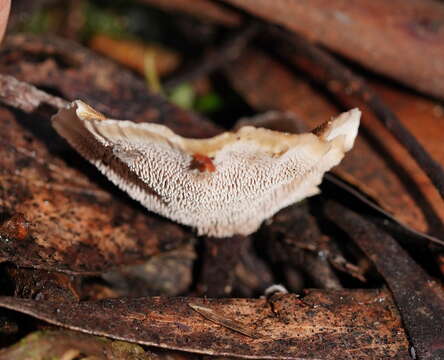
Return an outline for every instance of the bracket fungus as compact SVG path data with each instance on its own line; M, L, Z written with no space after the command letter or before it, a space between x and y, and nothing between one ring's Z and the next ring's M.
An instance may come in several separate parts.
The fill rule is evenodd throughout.
M58 112L52 119L53 126L77 151L92 163L115 184L148 209L180 223L193 227L202 235L225 237L237 234L247 235L257 230L262 222L286 206L318 193L323 174L341 161L345 153L352 148L358 130L361 112L357 109L353 109L322 125L311 133L297 134L284 133L246 125L235 132L225 132L209 139L189 139L181 137L163 125L109 119L78 99Z

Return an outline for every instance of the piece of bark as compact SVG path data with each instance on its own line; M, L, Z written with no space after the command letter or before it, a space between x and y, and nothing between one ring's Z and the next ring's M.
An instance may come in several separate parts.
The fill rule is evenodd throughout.
M336 203L329 203L326 209L327 216L346 231L349 235L374 263L377 269L384 278L393 294L394 299L399 309L409 337L414 347L413 351L419 359L430 360L442 359L444 355L444 291L441 284L428 275L424 271L392 237L359 215Z
M392 77L405 84L431 95L444 98L444 69L441 65L444 60L444 4L434 0L395 0L391 1L379 0L361 0L350 2L339 0L317 0L303 1L281 0L274 1L260 0L224 0L227 2L268 20L282 25L347 57L364 65L370 69Z
M413 160L380 123L376 121L369 111L363 111L363 130L357 138L354 148L337 168L333 171L355 185L368 194L399 220L419 231L431 230L436 234L440 234L440 224L444 218L444 207L440 206L442 201L438 193L429 180ZM296 73L260 51L250 50L228 68L227 73L231 82L252 106L261 111L273 109L292 112L306 123L307 128L317 126L324 118L333 116L339 109L335 103L321 93L301 74ZM444 122L438 120L443 116L439 103L380 84L375 88L403 122L422 142L426 148L439 162L444 163L444 156L440 134L444 131ZM422 120L417 122L418 116Z
M0 306L25 313L54 324L85 332L142 344L204 354L234 356L246 358L291 359L332 359L381 358L408 359L408 344L397 312L387 292L377 290L329 291L309 290L302 301L295 295L275 295L270 299L211 299L189 298L158 298L116 299L93 302L70 303L61 305L51 302L5 297L0 297ZM207 312L205 316L192 308L203 307Z
M139 2L144 3L161 8L168 11L176 11L185 13L196 17L205 22L212 22L231 27L240 25L242 18L240 14L221 5L215 2L207 0L195 0L191 1L185 0L138 0Z

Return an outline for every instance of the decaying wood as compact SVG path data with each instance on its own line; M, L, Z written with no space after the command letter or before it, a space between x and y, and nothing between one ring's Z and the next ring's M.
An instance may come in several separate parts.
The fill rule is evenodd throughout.
M263 0L225 0L225 2L232 4L268 20L282 25L328 47L337 52L361 63L371 69L390 76L414 88L435 96L444 98L444 69L441 65L444 60L444 33L443 28L444 6L441 2L432 0L395 0L391 1L379 0L361 0L350 2L339 0L306 0L302 1L282 0L273 1Z
M111 299L101 301L59 304L48 301L38 301L8 297L0 297L0 306L25 313L54 324L89 333L144 344L205 354L234 356L248 358L289 359L332 359L383 358L408 359L408 345L397 311L386 292L377 290L329 291L309 290L303 299L303 305L297 296L276 294L269 299L225 299L171 298L157 297L153 298ZM233 321L244 330L254 333L255 337L250 337L207 319L191 308L189 304L203 307L217 315L218 322Z
M378 270L384 278L393 294L394 298L399 309L408 334L419 359L430 360L441 359L444 355L444 291L441 285L425 273L423 269L414 262L405 250L401 248L394 239L363 218L340 205L330 203L326 210L328 216L344 229L373 262Z

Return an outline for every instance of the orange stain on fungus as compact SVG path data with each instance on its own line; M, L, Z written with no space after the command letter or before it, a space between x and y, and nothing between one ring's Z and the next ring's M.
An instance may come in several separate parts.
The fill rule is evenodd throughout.
M200 154L197 153L192 155L193 159L191 167L193 168L191 169L197 169L201 172L207 171L209 172L213 172L217 169L216 168L210 157Z

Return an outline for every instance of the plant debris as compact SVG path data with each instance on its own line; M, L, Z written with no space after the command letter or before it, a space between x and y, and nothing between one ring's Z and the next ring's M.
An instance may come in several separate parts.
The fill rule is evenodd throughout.
M302 300L309 306L302 306L299 298L294 295L275 295L270 299L226 299L170 298L165 297L108 299L102 301L58 304L50 301L40 301L0 296L0 306L22 312L54 324L84 332L147 345L214 355L274 359L351 358L406 358L408 343L401 325L399 315L388 293L380 290L357 290L331 291L309 290ZM193 310L197 306L218 316L216 322L203 319L201 313ZM226 318L242 326L233 331L233 322L227 327ZM241 334L246 330L249 335L254 330L254 337Z
M294 359L443 359L444 297L443 202L444 166L442 86L442 20L444 6L435 0L387 1L360 0L346 6L340 1L161 0L115 1L89 0L14 0L7 32L0 49L0 263L0 359L156 359L174 360L232 358ZM119 189L78 153L53 129L50 118L73 102L90 104L96 111L83 112L82 122L73 110L64 128L74 131L83 130L80 143L91 142L90 160L111 175L117 160L124 170L119 176L169 209L182 198L194 200L172 216L170 211L153 214ZM296 204L293 191L285 191L285 173L276 167L290 151L289 143L310 139L311 147L323 151L300 152L316 170L314 182L291 183L305 196L323 191ZM334 116L357 106L363 112L362 126L355 142L357 123L334 120ZM191 175L218 196L202 197L198 186L176 190ZM140 165L148 153L139 144L140 137L144 147L154 143L168 161L152 155L149 166ZM266 187L240 198L242 184L266 183ZM259 159L267 164L255 176L248 171ZM221 224L221 209L229 209L230 220ZM226 181L217 189L212 181L222 174ZM341 160L347 150L347 157L329 174L321 175ZM294 180L295 168L283 167ZM227 163L219 155L230 150ZM231 151L240 144L249 151ZM236 177L225 176L236 166ZM0 33L6 24L0 15ZM182 171L173 175L179 163Z

